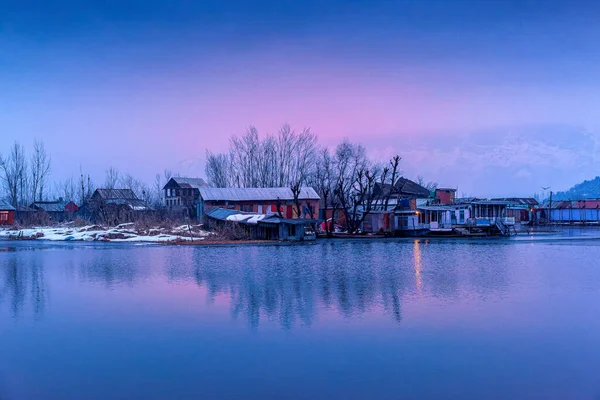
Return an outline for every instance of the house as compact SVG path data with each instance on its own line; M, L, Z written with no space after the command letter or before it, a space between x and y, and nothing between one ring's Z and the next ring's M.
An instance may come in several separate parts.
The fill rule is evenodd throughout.
M396 234L402 236L439 235L462 235L466 236L485 235L509 235L514 224L514 218L507 216L508 202L476 199L472 201L463 201L453 204L442 205L438 204L419 204L415 210L396 208L394 225Z
M447 205L455 203L456 193L457 189L449 188L436 188L434 194L435 203L442 205Z
M131 222L144 213L152 211L151 207L143 200L139 199L131 189L96 189L90 198L79 210L79 214L83 217L97 222L101 221L111 224L115 224L127 222Z
M75 203L71 201L67 202L60 199L56 201L40 201L32 203L29 207L37 212L42 212L48 215L48 216L52 221L61 222L66 220L70 220L78 210L79 208Z
M416 199L427 199L431 196L429 190L415 182L404 177L400 177L395 184L375 183L373 190L373 209L394 209L400 206L403 208L409 207L412 209L416 209Z
M15 220L15 215L16 209L11 205L6 202L0 200L0 225L13 225Z
M303 241L316 239L316 230L317 220L296 218L294 219L282 218L274 214L269 214L243 213L237 210L214 207L204 211L205 225L211 229L219 228L234 227L242 228L251 239L259 240Z
M534 211L539 205L538 201L533 198L493 198L492 201L502 201L507 202L507 217L515 219L515 223L522 223L527 224L533 221L534 217Z
M286 187L270 188L220 188L200 187L199 192L199 200L197 210L197 217L202 218L206 210L215 207L237 210L243 212L251 212L261 214L276 214L281 218L289 219L300 218L313 218L319 208L319 202L320 198L314 189L310 187L301 187L298 195L299 211L292 190Z
M200 188L208 186L205 181L201 178L172 177L163 188L164 194L164 204L170 211L181 211L186 213L188 217L195 217L200 197Z
M577 224L579 225L600 224L600 199L584 199L586 200L562 201L557 201L550 203L546 203L538 208L534 209L535 219L537 223Z

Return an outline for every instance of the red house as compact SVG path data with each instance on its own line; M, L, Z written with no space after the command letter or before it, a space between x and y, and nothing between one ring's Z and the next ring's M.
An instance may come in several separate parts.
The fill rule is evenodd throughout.
M2 201L0 201L0 225L12 225L14 224L15 214L16 209L12 206L9 204Z

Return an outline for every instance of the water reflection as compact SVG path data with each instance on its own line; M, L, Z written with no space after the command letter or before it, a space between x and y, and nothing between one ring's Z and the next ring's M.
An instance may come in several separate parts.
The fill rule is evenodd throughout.
M76 247L33 252L19 251L0 254L0 305L7 304L12 316L18 316L28 303L34 315L39 318L49 305L48 270L52 271L53 280L66 281L69 286L75 281L109 290L131 287L150 288L147 282L167 288L161 295L176 290L179 284L199 286L206 294L209 305L219 296L228 298L231 317L245 321L252 328L258 327L263 320L275 321L286 330L299 324L310 326L316 320L337 315L347 319L356 318L373 311L381 312L400 324L403 319L403 303L408 298L436 297L451 300L466 292L483 297L506 290L510 284L509 261L513 247L500 245L437 244L416 240L412 242L324 242L309 246L187 247Z
M7 303L12 317L15 318L20 316L25 308L26 304L30 303L35 318L42 317L46 304L48 295L45 285L44 270L40 259L28 259L28 265L18 258L13 253L10 256L3 260L0 272L1 276L0 285L0 304Z

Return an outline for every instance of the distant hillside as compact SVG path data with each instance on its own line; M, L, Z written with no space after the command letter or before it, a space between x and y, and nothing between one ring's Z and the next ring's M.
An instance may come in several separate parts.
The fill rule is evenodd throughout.
M600 198L600 176L598 176L592 180L585 180L584 182L577 184L568 190L563 192L558 192L554 195L554 199L559 200L575 200L596 198Z

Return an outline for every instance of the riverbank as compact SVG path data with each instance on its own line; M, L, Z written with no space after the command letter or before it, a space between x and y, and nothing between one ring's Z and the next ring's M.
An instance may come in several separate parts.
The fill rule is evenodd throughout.
M172 227L160 227L140 228L131 223L110 227L106 227L98 225L91 225L79 227L68 225L48 227L31 227L15 229L0 229L0 239L19 240L77 241L83 241L90 242L94 241L109 242L137 242L160 243L177 243L187 241L200 242L213 235L211 232L203 230L201 225L183 225Z

